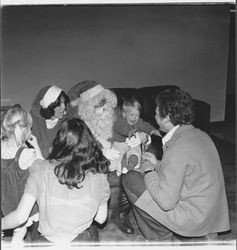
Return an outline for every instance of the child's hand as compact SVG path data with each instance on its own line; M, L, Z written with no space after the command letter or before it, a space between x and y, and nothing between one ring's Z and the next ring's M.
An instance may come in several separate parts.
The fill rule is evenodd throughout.
M136 137L134 136L130 137L132 138L127 138L125 142L126 142L126 143L129 147L133 148L138 146L142 143L141 140L140 136L136 135Z
M152 135L156 135L157 136L162 137L162 136L159 130L157 129L153 129L155 130L152 130L150 134Z

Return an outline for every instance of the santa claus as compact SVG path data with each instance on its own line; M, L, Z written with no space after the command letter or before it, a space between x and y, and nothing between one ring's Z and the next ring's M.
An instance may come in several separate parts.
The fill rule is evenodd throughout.
M71 107L68 111L71 116L82 118L87 125L101 146L102 151L105 157L109 159L111 163L109 169L110 172L121 172L121 164L118 164L117 160L120 156L120 152L114 148L112 146L113 125L116 119L117 96L112 91L103 87L102 85L95 81L83 81L72 87L68 92ZM130 234L134 232L134 230L128 216L131 209L127 200L121 187L120 188L120 193L117 207L113 211L111 218L112 222L117 225L122 232ZM142 142L142 135L134 137L127 141L128 145L131 147L135 147Z

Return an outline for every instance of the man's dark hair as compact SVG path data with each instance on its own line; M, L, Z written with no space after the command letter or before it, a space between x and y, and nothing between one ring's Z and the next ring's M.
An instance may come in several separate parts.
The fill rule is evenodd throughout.
M61 125L53 142L52 149L48 157L49 161L54 160L61 162L55 167L54 172L58 179L59 183L67 185L69 189L82 187L82 183L85 177L86 172L89 171L95 174L98 173L107 173L110 162L104 157L102 152L99 146L91 132L85 123L81 119L77 118L73 118L71 119L66 119Z
M40 112L41 116L45 119L50 119L54 116L55 112L55 108L61 105L61 98L64 98L65 102L64 100L65 107L67 107L70 101L68 95L67 96L63 90L58 97L55 102L51 103L47 108L42 108L41 106Z
M161 118L164 118L168 116L171 122L174 126L179 125L185 125L192 124L194 121L195 116L193 108L193 102L192 98L190 94L182 90L178 89L169 89L163 91L158 94L155 101L158 108L159 114Z

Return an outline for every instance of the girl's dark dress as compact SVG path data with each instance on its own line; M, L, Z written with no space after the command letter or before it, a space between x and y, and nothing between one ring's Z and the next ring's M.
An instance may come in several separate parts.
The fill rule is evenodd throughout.
M4 216L5 216L16 209L24 192L25 184L27 180L29 173L29 169L24 169L26 170L21 169L19 165L19 158L22 152L25 147L22 147L18 149L16 153L15 158L11 159L1 159L1 209ZM35 204L30 215L32 215L36 213L38 209L37 208Z

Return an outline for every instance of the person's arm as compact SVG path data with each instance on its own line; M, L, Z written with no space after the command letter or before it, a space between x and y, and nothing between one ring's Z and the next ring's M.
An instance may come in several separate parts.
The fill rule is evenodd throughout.
M26 222L29 216L33 206L36 200L35 197L28 193L24 193L17 208L12 212L6 216L2 218L2 230L4 230L14 228L19 226Z
M94 219L94 220L100 224L103 224L106 220L108 211L108 207L107 204L102 204L104 205L99 206L97 213Z
M32 165L35 161L37 159L44 159L40 157L39 157L36 152L35 149L31 148L25 148L22 152L19 158L19 167L24 170L27 169L32 166Z
M110 189L109 184L107 179L107 175L102 174L104 175L101 176L102 180L102 192L99 207L96 215L94 219L96 221L101 224L103 224L106 220L108 212L108 202L110 195Z
M157 129L153 129L150 133L150 135L155 135L161 137L162 137L162 136L159 130Z
M37 160L38 159L44 159L42 155L42 153L38 143L37 137L32 134L31 137L28 142L33 146L35 150Z
M173 150L162 159L159 171L158 172L154 171L147 173L144 177L145 184L148 191L153 198L162 209L166 211L171 210L175 207L180 198L180 193L184 182L185 174L185 170L187 162L186 163L187 158L184 153L180 148L180 150L176 148L175 151Z
M116 120L116 121L113 126L113 132L118 135L118 136L123 137L125 138L129 136L129 133L131 130L130 126L128 125L124 118L120 117Z
M157 130L155 127L148 122L147 122L140 118L138 122L138 130L144 132L145 132L145 133L150 135L152 131Z

